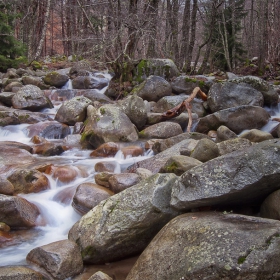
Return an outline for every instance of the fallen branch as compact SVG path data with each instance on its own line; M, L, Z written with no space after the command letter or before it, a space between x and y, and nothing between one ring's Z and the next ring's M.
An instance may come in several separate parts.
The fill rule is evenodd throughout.
M196 97L197 94L199 94L201 98L205 101L207 100L207 96L199 87L195 87L191 95L185 100L180 104L173 108L165 112L161 115L161 117L160 121L163 121L171 119L178 116L183 112L186 110L187 110L189 118L187 129L187 132L191 132L190 131L192 124L192 114L191 110L192 108L191 104L192 100Z

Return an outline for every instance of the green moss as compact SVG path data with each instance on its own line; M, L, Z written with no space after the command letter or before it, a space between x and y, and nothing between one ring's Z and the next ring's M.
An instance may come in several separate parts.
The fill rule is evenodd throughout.
M173 173L175 172L178 167L179 166L175 163L177 162L173 162L167 166L166 169L168 172Z
M195 83L197 82L197 79L186 77L185 80L186 82L190 82Z
M238 258L238 264L243 264L245 262L246 258L246 256L242 256Z
M105 113L105 109L104 108L100 108L100 112L103 116Z
M98 252L91 246L87 246L83 251L82 249L81 255L82 253L82 258L85 259L87 257L92 257Z
M136 68L136 72L134 76L134 79L138 82L140 83L141 82L144 80L144 76L148 75L147 74L146 71L147 73L148 65L148 61L146 60L141 60L138 64Z
M145 138L146 136L144 131L143 130L138 133L138 134L140 138Z
M42 69L42 64L37 61L33 61L31 64L31 66L32 66L34 70Z
M280 81L276 81L275 83L274 81L274 85L280 85Z

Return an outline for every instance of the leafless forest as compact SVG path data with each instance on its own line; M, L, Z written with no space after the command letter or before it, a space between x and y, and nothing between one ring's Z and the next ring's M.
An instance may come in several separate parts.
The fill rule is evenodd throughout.
M25 45L25 54L29 61L50 55L62 55L89 58L99 63L108 63L120 60L136 60L142 58L171 58L182 71L189 72L193 69L194 65L199 65L200 72L211 71L217 69L235 71L242 62L250 64L249 59L258 57L257 65L260 72L269 69L275 70L279 62L280 46L280 1L274 0L129 0L122 1L116 0L2 0L3 13L17 15L9 22L14 38Z

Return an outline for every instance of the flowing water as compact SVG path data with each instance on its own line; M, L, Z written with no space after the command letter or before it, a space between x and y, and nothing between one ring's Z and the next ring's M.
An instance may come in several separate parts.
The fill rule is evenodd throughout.
M26 256L33 248L54 242L60 240L67 239L68 232L75 222L79 220L81 215L76 212L71 205L73 196L77 187L82 183L90 181L94 182L95 171L94 166L101 159L95 159L90 157L91 150L81 150L74 148L65 152L59 156L49 157L43 157L36 155L32 155L39 160L43 158L45 162L50 162L55 166L63 166L67 165L76 169L79 175L70 183L63 183L54 178L50 175L46 175L50 183L50 189L39 193L23 194L19 195L34 204L40 209L40 217L39 222L41 226L26 230L11 231L12 238L10 242L0 243L0 266L15 265L26 265ZM22 124L20 125L11 125L4 127L0 127L0 141L15 141L32 145L26 131L28 124ZM119 173L130 165L136 162L152 156L152 152L147 152L144 156L124 158L120 150L115 157L111 158L102 159L102 161L110 161L115 163L115 173ZM55 100L53 109L46 109L41 112L49 114L53 119L62 103ZM70 81L64 88L71 88L72 85ZM109 81L111 75L102 73ZM99 91L104 94L105 88ZM58 141L49 139L47 141Z

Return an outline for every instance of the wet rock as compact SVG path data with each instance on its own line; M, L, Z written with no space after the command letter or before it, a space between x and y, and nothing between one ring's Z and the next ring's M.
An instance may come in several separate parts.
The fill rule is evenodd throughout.
M38 154L44 156L53 156L62 154L65 151L63 146L59 144L55 143L49 142L45 140L43 143L33 146L33 150L34 154ZM34 136L31 141L36 141L33 139L39 136Z
M25 199L20 197L1 195L0 193L0 221L5 223L13 228L19 228L32 227L37 226L36 221L40 213L37 207L33 204L29 202Z
M12 68L8 69L7 71L3 76L3 78L13 79L15 78L19 78L19 75L16 73L16 69Z
M48 122L39 123L31 125L27 127L28 133L28 137L32 137L36 135L46 138L51 139L59 139L64 138L71 133L70 129L68 125L62 124L56 121L46 121Z
M67 75L58 73L59 72L54 71L49 73L43 78L43 81L48 85L57 87L61 87L65 85L69 79L69 77Z
M102 105L99 109L95 109L91 106L88 107L88 120L85 127L84 131L82 135L82 143L88 143L94 147L94 148L98 148L101 144L108 142L133 142L138 140L138 133L135 127L130 120L120 109L113 105L107 104L109 105Z
M101 94L98 90L92 89L87 89L89 90L84 90L80 91L77 95L82 95L87 98L91 100L92 102L97 101L101 103L101 104L105 104L112 103L112 100L102 93Z
M219 150L219 154L222 155L223 155L239 150L244 150L250 147L253 144L247 139L239 138L236 138L232 139L226 140L217 144Z
M189 139L199 140L204 138L208 138L211 140L209 137L204 134L193 132L189 133L183 133L173 137L171 137L167 139L163 139L155 140L152 147L153 152L156 154L161 152L184 140Z
M37 193L47 189L49 189L49 182L46 176L42 173L36 170L20 169L16 170L12 173L12 174L8 176L8 180L13 184L14 188L14 192L15 194L24 193Z
M212 86L209 91L207 101L209 107L212 112L216 112L225 109L245 105L258 106L262 107L264 103L264 99L262 93L254 88L247 84L241 83L237 84L232 82L226 82L222 83L217 83Z
M133 89L133 93L140 97L144 100L151 101L157 101L162 97L171 95L172 91L171 85L163 78L158 76L152 76L154 75L150 76L143 82L137 87Z
M95 171L98 172L114 172L117 167L117 164L114 162L105 161L101 161L95 164Z
M23 76L22 79L24 85L33 85L41 89L42 90L44 90L49 89L49 85L45 84L42 80L41 78L32 76Z
M167 160L166 164L160 169L160 173L173 173L177 175L178 176L182 175L184 172L192 168L201 164L202 164L202 162L193 158L186 156L180 155L176 155L178 156L173 156Z
M174 184L172 194L171 205L176 208L185 211L194 208L215 205L249 205L253 202L257 204L259 200L264 200L267 195L280 188L280 140L268 140L254 145L244 150L239 150L219 157L194 168L184 173Z
M26 258L29 262L38 266L45 271L55 279L59 279L63 280L76 275L82 272L83 268L83 264L81 255L78 246L74 242L67 240L63 240L55 242L39 247L38 247L30 251Z
M140 179L143 180L147 179L148 178L154 174L149 170L144 168L137 168L135 172L135 174L139 175Z
M19 81L13 81L11 82L5 86L4 91L9 92L14 92L14 93L18 91L22 86L23 88L23 84Z
M193 76L189 76L183 75L178 77L171 82L172 90L173 92L179 94L183 93L187 94L191 94L194 88L196 87L200 87L203 92L208 93L209 89L213 83L213 81L207 77L202 75Z
M147 120L147 113L146 109L145 104L142 98L136 95L131 95L121 101L118 102L119 105L121 110L127 115L133 124L139 129L140 129L146 124Z
M172 137L180 134L184 132L183 131L180 125L172 122L161 122L148 127L141 131L139 134L141 138L147 138L164 139Z
M68 101L64 102L57 112L55 118L56 121L70 125L74 125L77 122L82 122L85 120L87 112L87 108L91 103L92 105L92 101L85 97L81 96L82 97L75 97Z
M115 194L120 192L140 182L140 180L141 180L139 175L132 173L123 173L119 174L115 174L111 176L110 177L108 183L109 181L109 187Z
M52 120L48 115L41 113L36 112L32 112L25 110L19 110L11 109L6 107L0 106L0 126L14 125L19 124L27 123L28 124L32 124L37 123L43 121Z
M222 110L201 118L196 128L196 132L206 133L210 130L216 130L222 125L226 126L235 133L238 134L242 132L243 130L247 129L260 128L264 126L269 121L270 115L263 108L255 106L247 106L243 105L245 106L236 107Z
M123 152L124 158L131 157L137 157L143 155L144 152L142 148L138 146L128 146L121 148L121 150L122 154Z
M12 97L16 94L12 92L3 92L1 93L0 94L0 102L1 102L8 106L12 106Z
M88 61L83 60L75 63L74 64L69 71L69 74L71 78L72 79L80 75L84 75L87 72L92 72L93 69L92 68Z
M135 172L137 168L144 168L149 170L154 174L159 172L160 170L171 156L180 155L182 149L189 150L189 154L192 151L197 143L197 140L190 139L186 139L176 144L160 153L159 153L152 157L138 162L132 165L127 168L128 172Z
M170 96L166 96L162 98L158 101L153 109L153 112L160 113L166 112L167 111L175 107L180 104L190 96L188 95L182 94L184 95ZM191 103L192 108L191 111L196 114L200 117L202 117L206 115L206 113L205 109L203 105L203 101L201 99L195 98Z
M108 189L93 183L87 183L89 182L79 185L73 198L72 207L83 215L85 214L102 201L108 198L114 194L114 192L113 192Z
M99 173L94 176L95 182L99 185L103 186L107 188L109 188L109 178L115 173L105 172L101 172Z
M43 280L44 278L41 274L25 266L3 266L5 267L0 267L0 280Z
M190 279L194 280L205 279L262 279L267 280L274 279L278 279L280 272L279 267L280 263L279 259L280 253L279 247L280 241L279 237L280 227L280 222L272 220L233 214L209 213L190 213L182 215L174 219L159 232L139 258L127 277L126 280L138 280L143 279L147 280L162 279Z
M238 137L247 139L252 142L261 142L266 140L273 139L273 137L270 133L266 132L256 129L252 129L243 133Z
M243 76L245 77L240 77L237 79L231 80L231 82L238 83L246 83L262 93L264 98L264 104L266 105L270 105L277 104L278 102L279 97L277 91L267 82L261 78L254 76Z
M13 195L14 193L14 187L11 182L6 179L2 177L0 177L0 194L9 195Z
M30 153L34 152L33 151L32 147L26 144L20 142L12 141L1 141L0 147L3 146L12 148L21 149L28 151Z
M260 217L265 218L280 220L280 207L279 203L280 199L280 190L277 190L269 195L264 201L261 206L260 211Z
M238 137L235 133L225 126L221 125L217 130L217 134L216 141L218 143L226 140L233 139Z
M61 182L65 183L69 183L72 181L74 181L79 174L79 173L76 167L70 166L54 166L52 165L46 169L45 173L48 174L52 175L54 179L58 179Z
M100 271L97 272L88 279L89 280L112 280L114 279L110 277L106 274Z
M211 140L205 138L200 140L199 140L193 151L191 152L190 157L194 158L202 162L206 162L219 156L219 150L217 144Z
M37 86L31 85L27 85L23 87L13 96L12 101L13 107L16 109L35 110L39 110L45 108L53 108L53 106L51 102Z
M114 157L118 151L119 149L119 145L113 142L108 142L103 144L95 150L89 155L92 157Z
M140 252L144 249L153 237L169 220L178 215L178 212L171 209L169 205L171 188L176 178L175 174L157 174L140 183L117 194L102 202L81 218L70 230L68 238L74 241L79 245L84 261L92 263L103 263L121 259Z
M99 77L99 78L92 76L86 76L84 81L85 89L102 89L108 85L108 79Z

